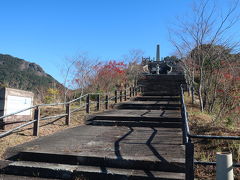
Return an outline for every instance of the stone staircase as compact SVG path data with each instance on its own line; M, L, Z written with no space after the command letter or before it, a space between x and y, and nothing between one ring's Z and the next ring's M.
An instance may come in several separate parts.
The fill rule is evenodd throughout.
M164 78L159 76L148 77L139 82L143 88L143 96L133 98L128 102L120 103L115 105L113 110L107 111L90 116L86 120L86 125L65 130L46 137L42 137L30 142L9 149L6 155L8 161L1 169L2 174L16 175L16 177L22 176L61 179L87 179L91 180L106 179L123 180L128 179L135 180L168 180L185 179L185 148L182 142L182 122L180 108L180 101L178 89L178 86L173 83L175 80L179 86L180 79L174 76L168 80L173 87L162 88L163 90L159 92L159 87L164 87L159 85ZM169 88L169 92L164 91Z

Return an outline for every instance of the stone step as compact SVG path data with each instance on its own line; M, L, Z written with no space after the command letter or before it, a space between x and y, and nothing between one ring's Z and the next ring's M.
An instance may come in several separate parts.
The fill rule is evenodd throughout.
M169 122L181 122L181 111L179 110L153 110L143 109L139 110L129 109L131 110L125 109L112 109L114 110L110 110L95 114L96 115L91 115L86 118L88 120L96 119L115 120L123 120L130 121L134 120L135 121L139 120L146 121L155 121L160 122L158 121Z
M67 129L49 136L39 138L34 140L12 148L9 148L5 155L7 159L15 161L17 160L64 164L78 165L103 166L117 168L123 168L153 170L158 170L172 172L184 172L185 168L185 147L182 143L182 132L181 128L142 127L127 127L122 126L118 127L108 126L81 126L73 128Z
M180 102L178 101L128 101L130 102L126 102L118 103L119 104L129 104L144 105L180 105Z
M154 82L144 82L146 83L141 83L140 86L144 88L141 89L145 90L143 89L151 88L155 88L159 90L161 90L161 88L167 88L165 89L170 88L175 88L179 90L181 86L180 85L180 84L165 82L161 82L161 84L157 84Z
M171 162L167 161L163 158L157 152L156 156L160 156L157 158L163 160L139 160L135 159L133 160L131 159L115 158L95 156L84 156L68 154L57 154L37 152L32 152L24 151L26 152L21 152L15 160L26 161L36 162L53 163L69 165L79 165L94 166L98 166L102 167L103 166L115 168L134 169L141 169L157 171L177 172L181 173L185 172L185 164L182 159L182 163L180 159L176 161L170 157L168 157L172 159ZM176 148L177 146L178 145L173 145L165 144L164 143L163 148ZM174 153L176 157L177 157L180 152L178 150ZM153 154L156 148L152 148ZM150 148L153 147L150 144Z
M182 123L180 122L161 122L143 121L123 121L105 120L91 120L93 121L88 121L87 125L104 126L120 126L137 127L163 127L180 128L182 127Z
M128 105L122 105L124 106L119 106L116 108L121 109L127 109L132 110L130 109L135 110L137 109L142 110L178 110L181 108L174 106L168 106L164 105L156 106L158 105L154 106L142 105L143 106L139 105L132 105L134 106Z
M156 93L158 93L160 97L161 96L168 96L175 95L179 96L180 94L180 90L176 89L175 87L167 88L158 88L152 87L150 88L146 88L141 91L143 93L153 93L151 92ZM151 94L148 95L151 96Z
M180 89L179 89L175 87L166 87L168 88L161 87L157 87L151 86L153 87L145 88L141 91L144 93L149 92L155 92L160 93L164 95L165 94L180 94Z
M51 178L52 179L48 178L36 177L30 176L14 175L4 174L0 174L0 180L61 180L58 178L59 179L53 178L55 179Z
M171 92L167 91L162 92L158 90L154 91L144 91L142 92L142 96L179 96L180 94L180 92L176 91Z
M71 165L51 163L35 162L17 161L10 164L5 169L5 174L10 174L40 177L66 179L81 179L96 180L96 179L107 180L153 180L151 179L158 180L176 180L185 179L185 174L183 173L166 172L158 171L139 170L129 169L111 168L104 166L91 166L75 165Z
M140 110L144 109L153 110L179 110L181 105L177 103L173 103L169 104L165 103L144 103L144 104L139 101L132 101L134 102L123 103L119 103L113 106L116 109L133 109ZM144 102L143 100L142 102Z
M91 118L87 119L87 121L98 120L113 121L111 120L120 121L134 121L151 122L155 122L159 123L164 122L182 122L182 119L177 117L176 118L170 117L143 117L145 116L141 117L133 116L128 117L124 116L111 116L97 115Z
M145 80L146 81L156 81L158 83L162 81L168 81L181 82L185 82L185 80L184 75L168 75L170 74L166 75L163 74L159 75L146 75L138 81L140 82Z
M165 88L165 87L167 88L171 87L180 88L180 85L175 83L176 82L171 82L165 81L164 83L164 81L159 84L158 82L158 84L155 82L151 82L145 81L147 82L141 82L141 86L145 89L146 88L156 87L160 87Z
M136 101L175 101L179 102L180 101L180 97L176 96L138 96L140 97L136 97L129 100Z

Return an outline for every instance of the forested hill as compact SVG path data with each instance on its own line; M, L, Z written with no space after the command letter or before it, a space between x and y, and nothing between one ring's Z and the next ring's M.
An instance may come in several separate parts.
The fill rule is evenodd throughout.
M46 73L44 71L40 66L34 63L29 62L22 59L17 58L10 55L0 54L0 86L3 87L8 87L31 91L36 92L40 90L44 90L50 87L57 86L63 86L58 82L53 78L53 77Z

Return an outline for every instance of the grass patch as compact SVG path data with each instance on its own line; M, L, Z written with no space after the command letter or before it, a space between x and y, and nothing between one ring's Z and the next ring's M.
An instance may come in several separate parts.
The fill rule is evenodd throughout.
M191 98L186 95L185 98L185 102L187 106L187 109L189 117L189 123L191 134L208 135L231 136L240 136L240 124L235 121L230 117L225 118L227 119L220 119L215 122L215 115L200 111L198 102L197 100L195 105L191 103ZM216 162L216 152L231 151L233 155L233 161L240 163L240 141L226 140L208 140L194 139L193 141L195 149L194 156L197 161L205 161ZM199 179L215 179L215 166L206 166L206 167L197 165L195 171L195 177ZM240 179L240 168L235 168L234 171L235 179Z

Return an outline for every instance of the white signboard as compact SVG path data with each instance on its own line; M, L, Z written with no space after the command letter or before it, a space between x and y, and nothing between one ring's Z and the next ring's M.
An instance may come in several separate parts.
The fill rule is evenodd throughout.
M7 96L6 107L6 114L8 114L13 113L18 111L29 107L32 106L32 98L28 97L13 96L9 95ZM31 110L29 110L16 114L19 115L31 115Z

